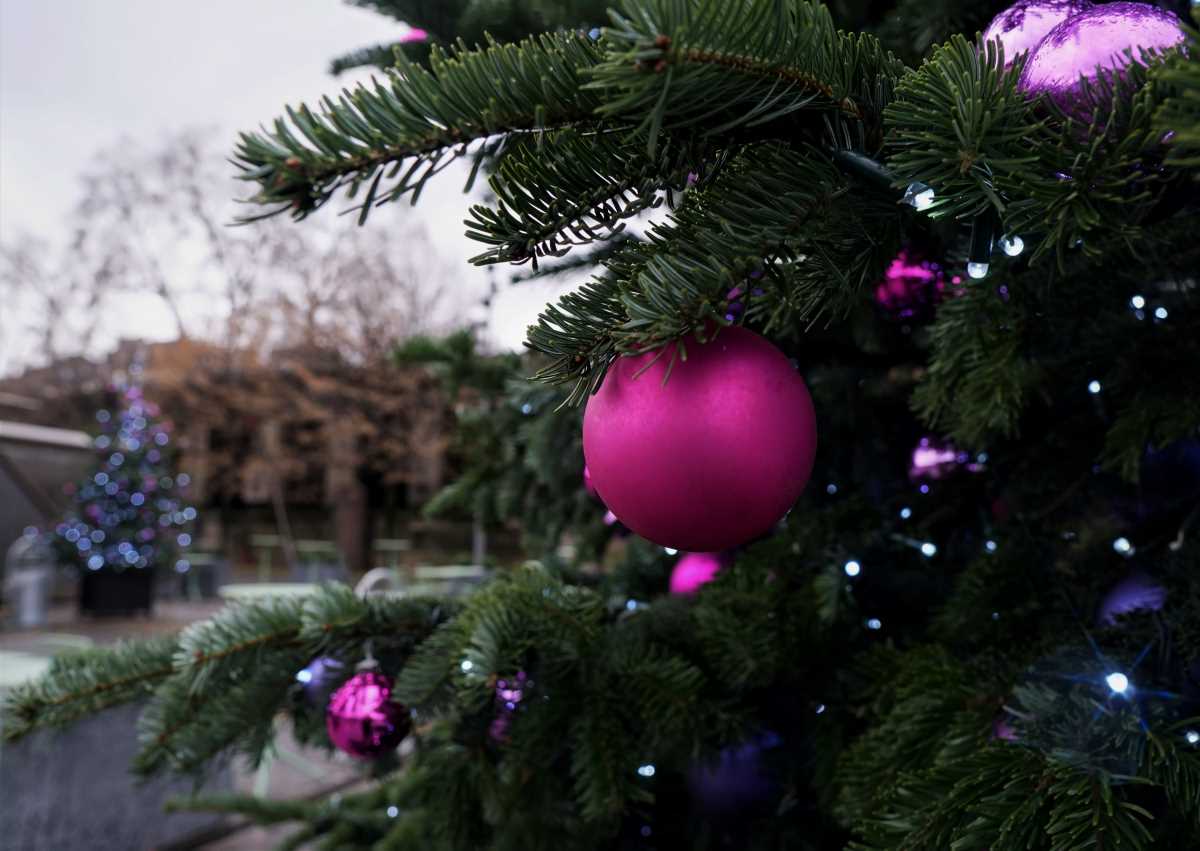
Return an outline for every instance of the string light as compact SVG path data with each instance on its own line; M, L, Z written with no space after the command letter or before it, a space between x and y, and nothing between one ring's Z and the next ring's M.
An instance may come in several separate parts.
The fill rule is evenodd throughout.
M1119 537L1113 541L1112 546L1114 550L1119 554L1126 556L1132 555L1134 551L1134 547L1128 539L1124 537Z
M835 483L831 483L826 486L826 493L829 495L835 495L838 491L838 487Z
M848 560L844 566L844 571L848 577L855 577L859 575L861 571L861 566L859 562L855 560Z
M819 715L823 714L826 710L826 705L822 703L817 705L815 709L815 714Z
M1097 380L1093 379L1087 386L1088 392L1093 395L1098 395L1102 389L1101 383Z
M645 764L637 768L637 773L641 776L647 778L653 777L657 771L653 764Z
M1154 315L1156 319L1161 320L1166 320L1169 314L1166 308L1162 307L1159 307L1154 310Z
M966 267L968 276L975 280L981 280L987 277L990 268L990 264L985 262L969 262Z
M929 209L934 203L936 196L935 191L925 183L919 182L913 182L907 187L901 203L909 205L919 212Z
M399 808L393 805L387 808L386 813L389 818L397 818L399 814Z
M1185 740L1191 745L1197 745L1200 741L1200 732L1193 730L1188 730L1185 734Z
M900 510L899 514L900 518L905 520L910 519L912 515L912 511L910 507L905 506Z
M998 547L997 543L993 540L987 540L985 543L985 548L987 552L992 553L996 552Z
M1135 295L1130 299L1130 303L1133 308L1139 310L1145 307L1146 301L1142 295Z
M882 623L880 619L876 618L871 618L866 621L866 626L869 630L876 631L880 630L882 627Z
M460 670L465 673L470 672L474 667L473 662L469 660L463 660L460 665Z
M920 545L920 553L927 558L931 558L937 554L938 550L937 546L934 543L926 541Z
M1113 693L1122 695L1126 693L1130 685L1127 675L1120 672L1114 672L1107 675L1105 678L1106 683Z
M667 555L672 556L676 555L678 552L678 550L673 548L667 547L663 547L664 551Z
M1001 248L1006 255L1010 257L1017 257L1024 251L1025 245L1024 241L1020 235L1009 235L1001 238L999 243Z

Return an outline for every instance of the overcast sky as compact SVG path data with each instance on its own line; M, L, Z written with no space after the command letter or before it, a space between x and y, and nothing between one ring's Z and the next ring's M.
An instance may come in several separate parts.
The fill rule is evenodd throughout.
M149 142L169 131L194 126L215 127L231 146L237 132L271 120L286 103L314 99L369 74L328 76L328 61L336 55L399 36L405 28L383 16L328 0L0 0L0 239L9 240L26 231L55 242L63 236L63 219L76 201L79 174L89 155L128 136ZM462 220L470 201L461 194L462 180L449 175L425 192L415 213L385 206L376 215L419 215L425 219L438 247L463 272L455 281L476 302L486 288L486 274L464 263L479 247L463 237ZM525 327L557 289L547 285L505 287L492 308L490 324L493 341L508 347L520 346ZM28 342L12 336L12 318L0 303L0 374L10 370L28 355ZM120 308L144 313L146 329L171 329L144 300ZM504 283L510 270L501 269L496 278Z

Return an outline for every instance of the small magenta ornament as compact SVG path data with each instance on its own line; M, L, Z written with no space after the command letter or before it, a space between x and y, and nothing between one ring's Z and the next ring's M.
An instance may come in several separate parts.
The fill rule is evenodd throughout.
M914 250L903 248L885 270L883 279L876 287L875 300L889 318L902 321L912 320L916 321L932 319L937 305L943 300L960 295L966 291L962 277L958 275L948 275L943 265L923 258Z
M327 731L331 741L338 749L358 759L373 759L394 750L409 732L411 723L407 709L391 699L393 682L391 678L375 670L360 670L333 693L326 712Z
M683 554L673 569L669 584L670 592L675 595L693 595L704 585L712 581L726 563L721 553L694 552Z

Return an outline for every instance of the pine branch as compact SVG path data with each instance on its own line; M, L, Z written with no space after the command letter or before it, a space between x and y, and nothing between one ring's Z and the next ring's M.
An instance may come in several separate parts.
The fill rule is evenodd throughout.
M532 261L536 269L539 256L562 256L573 246L610 238L623 230L622 221L661 204L660 189L682 190L690 173L703 158L703 150L683 139L665 143L655 158L646 157L643 144L610 134L583 134L571 129L509 147L489 183L497 200L494 207L475 205L467 222L467 236L494 247L472 259L477 264Z
M1192 30L1185 49L1176 53L1152 72L1152 78L1164 91L1164 99L1154 115L1155 130L1169 140L1166 163L1170 168L1200 168L1200 34Z
M1008 303L996 297L990 287L973 287L960 297L941 305L932 333L933 350L928 371L912 398L913 409L929 426L954 437L962 446L977 447L993 436L1011 436L1016 433L1023 404L1029 390L1040 378L1040 370L1024 356L1023 326L1024 315L1016 301L1020 296L1014 293Z
M1135 62L1118 77L1106 76L1082 88L1072 117L1045 98L1033 104L1015 86L1023 62L1019 59L1004 71L1004 58L995 43L976 45L957 35L897 87L896 96L884 113L891 136L888 161L900 187L919 180L936 190L928 215L967 220L991 211L1003 222L1003 233L1019 233L1031 247L1033 261L1053 253L1061 267L1076 248L1095 259L1119 242L1133 251L1145 235L1140 223L1154 210L1162 178L1141 166L1161 136L1151 123L1162 94L1148 80L1146 65ZM1158 58L1149 52L1136 58L1152 63ZM1081 122L1079 114L1094 115L1092 122Z
M387 43L361 48L336 58L330 62L330 73L336 76L349 70L366 66L373 66L383 70L393 68L397 63L397 52L401 53L412 63L423 65L427 64L431 56L434 41L406 41Z
M606 58L594 69L591 87L604 91L603 116L640 118L650 154L654 155L661 131L697 127L705 134L720 135L739 127L761 126L797 117L801 111L813 111L837 122L865 123L867 136L874 136L877 117L903 67L869 36L846 36L836 31L827 10L819 4L786 0L764 0L740 5L713 0L691 4L655 0L627 3L625 14L614 14L614 25L605 30Z
M283 703L297 671L318 654L347 660L347 676L352 670L351 662L364 657L364 641L371 640L374 654L397 669L420 641L430 634L450 609L442 604L409 600L361 600L346 586L332 585L309 597L230 606L210 620L189 627L181 637L174 675L161 686L139 723L142 748L135 761L135 770L146 775L169 769L179 773L197 772L218 754L235 749L256 765L273 738L275 710Z
M272 209L248 220L289 210L295 218L303 218L345 188L352 199L365 182L371 183L358 208L364 218L372 207L412 193L414 200L427 180L456 158L465 154L470 144L510 133L542 131L576 123L593 123L597 99L579 91L582 72L596 63L600 52L589 39L560 33L527 40L517 45L490 44L485 50L468 51L461 45L450 55L435 47L427 71L400 56L397 70L388 73L389 85L359 86L336 99L323 98L320 114L304 106L288 110L288 120L276 119L272 131L242 135L234 157L244 179L259 184L259 192L248 200Z
M549 279L564 276L576 272L593 269L604 264L618 252L629 247L629 243L639 241L626 231L620 231L586 251L572 254L560 262L550 264L542 263L536 268L531 267L513 273L510 278L511 284L520 284L528 281Z
M604 373L617 351L612 329L626 322L627 316L620 300L620 286L612 273L594 279L577 290L562 296L556 304L549 305L539 317L537 324L528 328L528 347L551 358L551 365L539 370L534 378L553 383L574 381L564 405L580 405L598 387Z
M167 676L174 674L173 659L178 647L177 638L169 637L140 642L120 642L112 648L91 650L59 656L54 661L48 673L39 679L17 687L6 697L3 709L5 741L14 741L38 729L65 726L109 707L148 698Z
M746 320L784 335L824 317L839 318L859 303L893 249L898 212L891 196L852 195L850 185L828 156L813 149L796 150L781 144L763 144L746 149L700 191L692 191L670 223L652 227L645 243L615 254L608 262L609 274L549 308L529 332L529 346L553 359L536 377L555 382L574 381L569 403L581 401L597 385L614 353L646 351L691 333L706 335L710 327L726 324L731 291L741 287Z
M1019 58L1005 70L1005 57L995 42L976 45L957 35L936 51L916 72L901 79L895 97L885 111L885 121L894 134L890 142L888 163L901 187L920 180L938 190L928 215L969 219L991 209L1004 216L1011 200L1000 195L997 188L1037 163L1037 156L1030 153L1029 139L1040 125L1031 119L1025 96L1015 88L1025 60Z

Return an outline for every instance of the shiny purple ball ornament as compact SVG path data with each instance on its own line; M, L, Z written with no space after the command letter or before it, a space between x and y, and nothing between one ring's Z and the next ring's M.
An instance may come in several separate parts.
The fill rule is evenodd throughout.
M1179 21L1174 14L1143 3L1119 2L1087 9L1055 26L1032 52L1019 80L1018 89L1030 96L1047 95L1067 114L1084 122L1093 119L1089 105L1082 101L1081 78L1094 82L1099 74L1118 75L1133 61L1140 61L1142 50L1165 50L1179 45L1185 38Z
M983 33L983 41L999 40L1003 48L1006 67L1011 65L1017 57L1035 49L1047 34L1056 26L1071 17L1091 7L1091 3L1084 0L1025 0L1014 4L994 18Z
M1166 602L1167 592L1165 588L1149 576L1139 571L1135 571L1114 586L1101 602L1097 616L1098 623L1103 626L1115 626L1121 616L1137 611L1157 612L1161 610Z
M372 759L393 751L410 731L411 723L407 708L390 699L394 681L389 677L374 670L363 670L351 677L332 695L326 713L327 731L331 741L338 749L358 759Z

